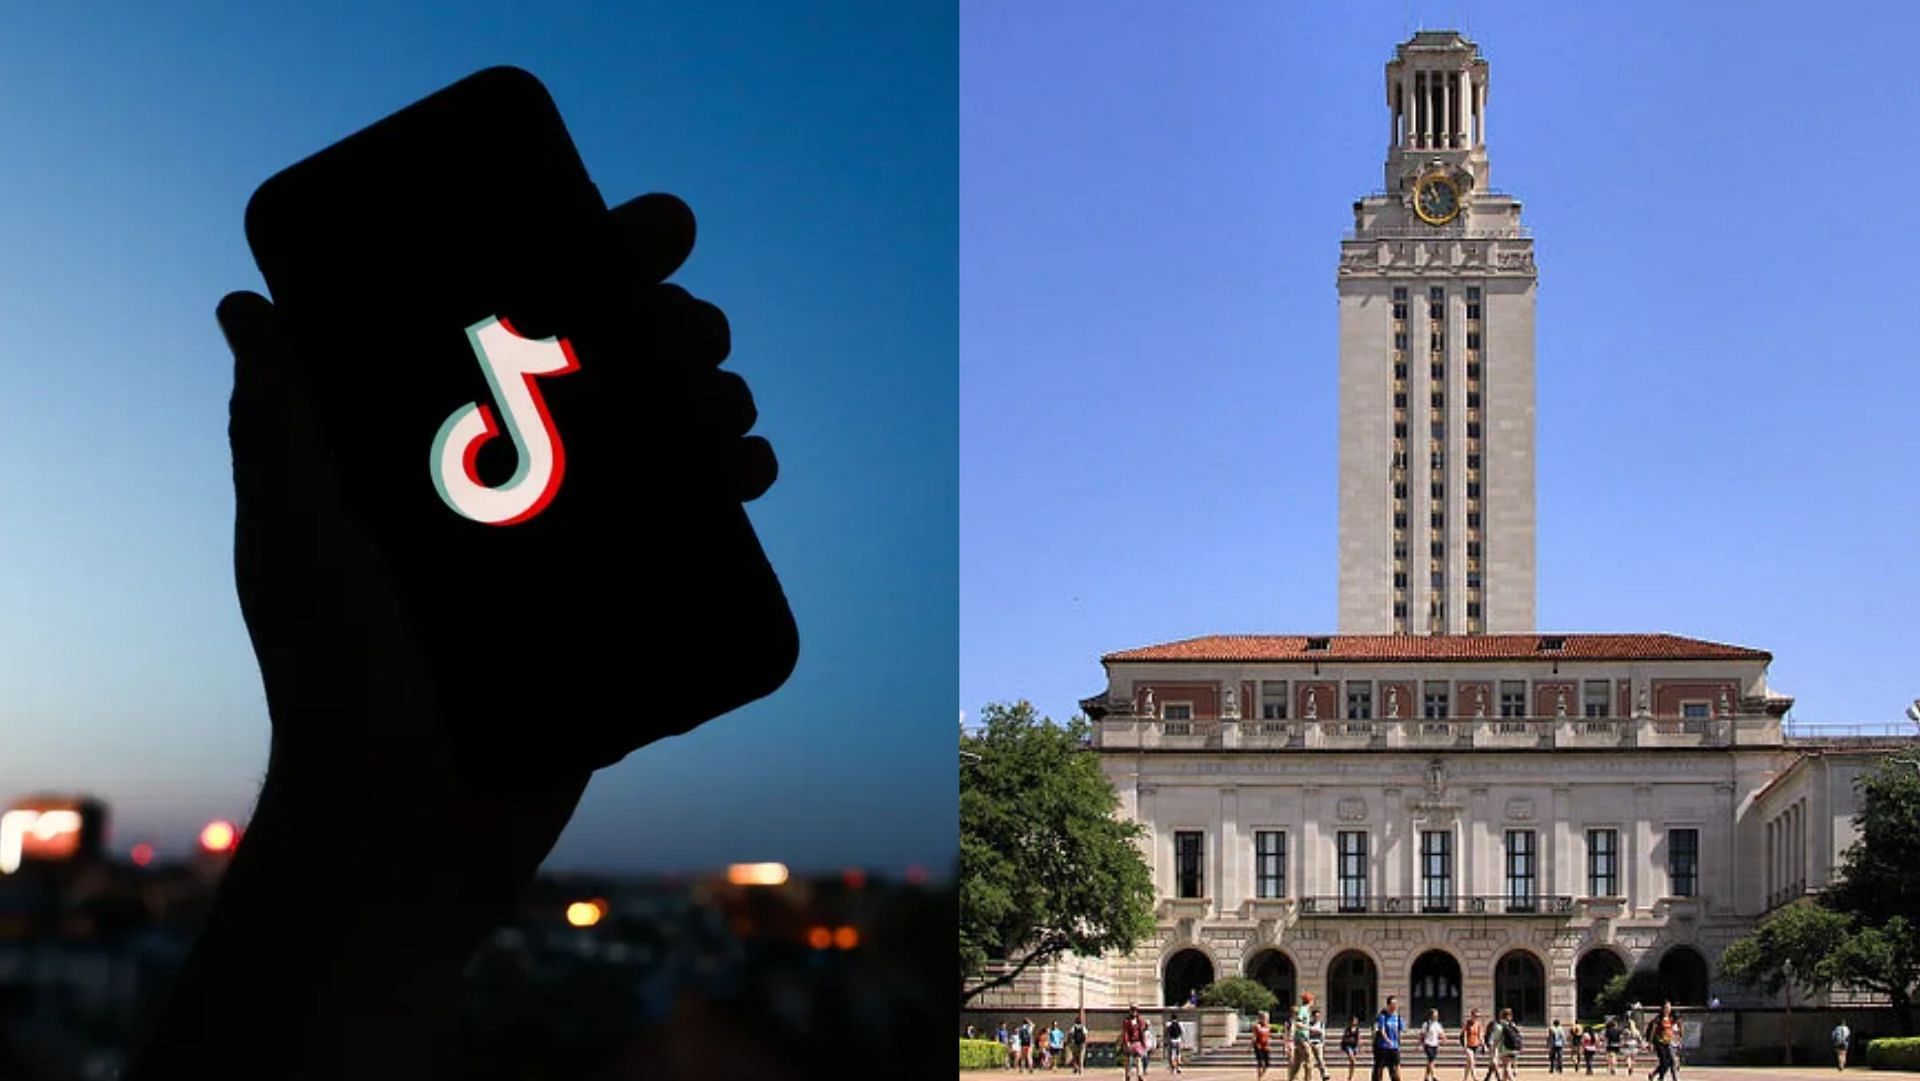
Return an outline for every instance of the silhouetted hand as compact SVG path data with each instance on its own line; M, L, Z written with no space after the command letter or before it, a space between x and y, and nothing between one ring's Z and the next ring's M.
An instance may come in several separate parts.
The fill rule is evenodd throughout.
M230 427L236 501L235 570L241 606L262 672L272 724L271 755L260 801L175 1000L133 1077L157 1077L187 1066L198 1076L223 1075L211 1052L249 1076L407 1076L415 1070L458 1001L460 969L488 928L507 914L566 824L587 782L587 770L539 771L508 785L475 774L441 708L446 690L395 583L394 570L348 508L322 438L295 353L266 298L241 291L223 299L217 314L235 358ZM700 479L736 501L757 498L775 480L776 462L766 440L745 436L756 415L745 381L717 369L729 352L729 327L720 310L662 283L689 255L695 234L692 214L673 196L644 196L609 212L608 234L625 272L606 284L615 295L589 298L599 317L561 305L519 318L523 334L545 336L544 317L566 324L585 363L618 364L621 353L641 346L650 363L674 369L650 385L711 467ZM567 717L529 717L536 734ZM224 1051L195 1039L218 1030ZM648 335L646 343L622 342L621 333Z

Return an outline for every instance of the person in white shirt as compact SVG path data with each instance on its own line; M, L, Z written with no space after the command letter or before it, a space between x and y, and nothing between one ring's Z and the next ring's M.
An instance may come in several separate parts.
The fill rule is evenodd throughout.
M1442 1043L1446 1036L1446 1028L1440 1019L1438 1009L1430 1009L1428 1018L1422 1026L1420 1037L1421 1045L1425 1060L1425 1070L1422 1081L1437 1081L1436 1060Z
M1838 1070L1844 1072L1847 1063L1847 1059L1851 1038L1851 1032L1843 1017L1831 1032L1831 1043L1836 1056Z

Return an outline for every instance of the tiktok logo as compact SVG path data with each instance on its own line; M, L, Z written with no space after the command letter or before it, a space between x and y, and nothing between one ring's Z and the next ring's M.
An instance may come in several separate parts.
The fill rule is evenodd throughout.
M430 459L430 473L440 497L454 512L479 523L505 526L525 522L542 512L557 492L564 474L565 452L535 381L538 376L566 374L579 366L568 341L552 338L537 340L520 337L505 320L491 317L467 328L466 333L486 377L494 400L499 403L518 458L516 472L496 488L481 484L474 465L481 446L501 432L490 405L469 402L447 418L434 439Z

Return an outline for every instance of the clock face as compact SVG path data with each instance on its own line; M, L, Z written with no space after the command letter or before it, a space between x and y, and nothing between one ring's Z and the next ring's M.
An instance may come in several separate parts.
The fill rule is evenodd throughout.
M1461 208L1460 193L1451 178L1436 174L1421 179L1416 185L1414 195L1414 209L1420 218L1430 224L1436 225L1445 224L1457 216Z

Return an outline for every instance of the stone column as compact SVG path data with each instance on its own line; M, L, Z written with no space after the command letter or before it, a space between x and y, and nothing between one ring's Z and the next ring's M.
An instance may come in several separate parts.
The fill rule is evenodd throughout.
M1629 897L1635 910L1651 906L1654 896L1653 888L1657 877L1653 863L1655 841L1651 819L1652 789L1650 785L1641 784L1634 787L1633 798L1634 823L1632 828L1635 840L1632 861L1628 868Z
M1245 897L1241 880L1241 857L1244 844L1238 828L1237 789L1234 785L1223 785L1220 790L1220 831L1218 869L1218 886L1211 892L1216 900L1216 916L1239 911Z
M1486 124L1486 110L1487 90L1486 85L1483 81L1478 87L1477 96L1478 100L1476 134L1478 146L1484 148L1486 144L1485 128Z
M1572 824L1569 817L1570 788L1556 785L1552 791L1552 807L1553 821L1547 853L1547 861L1542 868L1543 892L1547 894L1573 896L1584 891L1575 887L1575 851L1572 838Z
M1324 859L1325 836L1321 829L1322 817L1322 801L1319 787L1307 786L1301 789L1301 822L1299 848L1299 880L1291 892L1296 896L1322 896L1334 892L1325 888L1322 881L1321 866Z
M1459 88L1458 126L1456 146L1465 149L1472 147L1472 120L1473 100L1470 69L1462 69L1459 74L1458 84Z
M1171 880L1164 865L1163 848L1154 815L1156 790L1153 785L1141 783L1137 787L1136 801L1139 822L1145 827L1143 843L1146 847L1145 855L1152 875L1156 898L1170 896L1173 892L1169 887Z
M1441 99L1440 118L1441 140L1439 145L1443 148L1449 148L1453 145L1452 138L1452 88L1449 80L1441 77L1440 82Z

